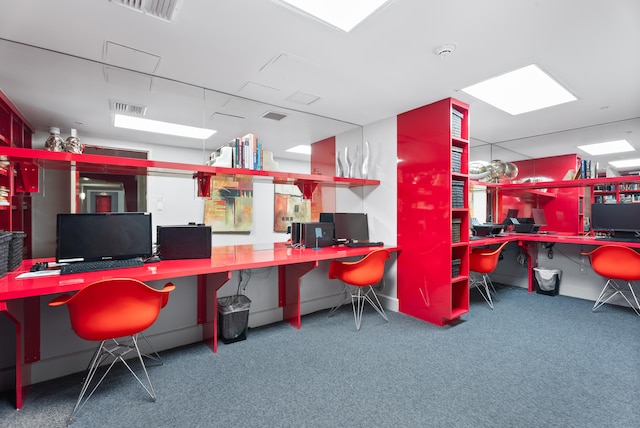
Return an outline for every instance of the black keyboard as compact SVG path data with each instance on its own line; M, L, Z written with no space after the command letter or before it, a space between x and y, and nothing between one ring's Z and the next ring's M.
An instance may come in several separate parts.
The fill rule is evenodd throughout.
M595 239L597 240L608 241L631 242L640 243L640 238L632 237L597 237Z
M89 272L105 270L118 269L144 266L143 262L141 258L132 258L134 259L112 260L91 261L81 262L76 262L60 266L60 274L71 274Z
M344 244L346 245L345 246L352 248L364 247L375 246L382 246L385 244L382 242L348 242Z

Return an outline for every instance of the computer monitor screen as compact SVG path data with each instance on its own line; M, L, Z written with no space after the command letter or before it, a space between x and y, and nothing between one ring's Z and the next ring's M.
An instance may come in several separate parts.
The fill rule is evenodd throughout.
M369 239L368 218L366 213L334 213L335 238L337 242L346 241L368 241Z
M547 226L546 217L543 209L537 208L533 208L532 210L532 214L534 222L534 224L541 226Z
M594 203L591 207L591 226L593 230L601 230L627 232L633 232L640 231L640 204L631 203L609 204Z
M511 219L513 218L517 218L519 211L518 209L508 209L508 210L507 214L503 220L502 224L506 226L512 224Z
M128 259L138 257L150 257L152 253L152 222L150 213L80 213L76 214L57 214L56 257L56 262L90 261L116 259Z
M332 223L324 222L312 222L308 223L303 223L303 242L304 246L309 248L330 246L334 245L334 226Z

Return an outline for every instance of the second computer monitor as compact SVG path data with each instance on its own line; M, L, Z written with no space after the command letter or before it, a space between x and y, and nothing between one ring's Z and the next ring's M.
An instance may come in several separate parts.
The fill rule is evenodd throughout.
M336 242L351 241L368 241L369 239L368 218L366 213L333 213L333 217L335 232L335 236Z

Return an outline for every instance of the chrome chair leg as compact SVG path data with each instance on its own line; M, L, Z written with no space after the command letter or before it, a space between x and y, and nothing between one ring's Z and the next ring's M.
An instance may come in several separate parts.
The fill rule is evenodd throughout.
M350 297L350 292L347 284L343 283L343 290L341 294L341 299L340 303L332 307L329 312L328 317L330 317L334 315L336 311L340 309L345 303L349 301Z
M472 278L470 282L470 288L475 287L479 292L489 306L492 310L494 309L493 300L491 294L491 288L493 288L493 292L495 295L495 289L490 279L487 274L480 274L476 272L472 272Z
M365 304L367 302L388 322L389 320L372 286L370 284L365 292L362 290L366 287L357 287L357 291L351 293L352 306L356 328L359 332L360 328Z
M595 302L592 311L595 311L610 300L616 295L620 294L631 308L633 309L636 314L640 316L640 305L631 282L627 282L628 290L629 293L633 298L635 305L630 301L626 294L627 290L622 287L613 279L609 279L603 288ZM610 294L607 294L608 290Z
M136 335L129 337L129 342L123 343L118 342L116 339L112 339L113 346L109 347L107 345L108 341L102 341L91 360L79 395L68 422L70 424L74 421L77 414L84 406L96 391L116 363L120 360L127 368L149 395L154 403L156 400L156 395L145 365L143 359L143 355L140 351ZM134 349L147 379L148 386L146 386L126 361L124 357ZM103 362L109 358L113 359L100 377L87 396L87 392Z
M362 295L361 287L357 287L357 292L351 294L352 307L356 328L358 332L360 329L365 300Z

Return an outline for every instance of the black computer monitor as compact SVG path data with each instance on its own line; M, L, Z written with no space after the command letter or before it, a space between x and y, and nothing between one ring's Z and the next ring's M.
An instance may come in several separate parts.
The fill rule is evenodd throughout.
M302 236L301 243L308 248L313 248L330 246L334 245L334 224L327 222L310 222L302 224Z
M632 203L610 204L594 203L591 207L591 228L595 231L634 232L640 231L640 204Z
M517 218L519 211L518 209L508 209L507 215L506 216L503 220L502 224L505 226L508 226L512 224L511 219L513 218Z
M368 241L369 239L368 218L366 213L334 213L335 238L337 242L352 241Z
M541 226L546 226L547 224L545 213L544 214L544 209L537 208L533 208L532 210L532 214L534 222L534 224Z
M152 256L152 228L151 213L93 213L57 214L56 257L56 262L89 261L119 259L129 259L139 257L146 258Z

